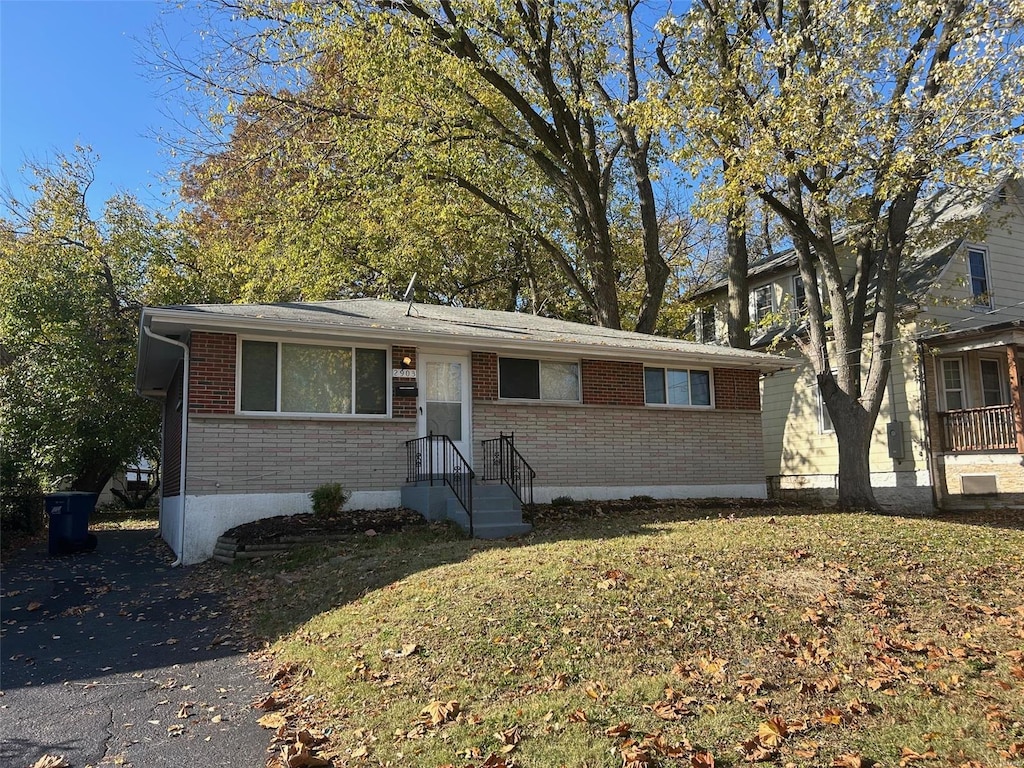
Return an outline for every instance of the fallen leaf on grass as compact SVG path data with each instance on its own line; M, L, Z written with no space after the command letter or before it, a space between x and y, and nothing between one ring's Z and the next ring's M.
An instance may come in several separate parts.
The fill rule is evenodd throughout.
M932 748L928 748L924 753L919 753L904 746L901 751L901 758L899 764L902 767L918 762L937 759L938 755Z
M446 703L436 700L431 702L421 710L420 717L432 726L437 726L455 718L460 711L461 707L458 701L451 700Z
M46 755L35 762L30 768L71 768L71 764L67 761L65 757L61 755Z
M39 609L42 605L42 603L37 601L31 601L26 608L27 611L35 611Z
M330 761L314 755L308 747L300 742L284 746L281 751L281 762L288 768L324 768L330 765Z
M877 764L874 761L855 754L850 753L839 756L832 763L833 768L871 768Z
M715 768L715 759L713 755L710 751L702 751L694 754L690 760L691 768Z
M631 730L632 726L629 722L621 721L617 725L610 727L605 730L605 735L612 738L619 738L628 736Z

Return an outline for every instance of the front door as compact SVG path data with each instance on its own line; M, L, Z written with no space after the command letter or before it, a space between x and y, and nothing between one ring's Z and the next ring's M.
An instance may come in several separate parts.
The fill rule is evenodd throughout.
M470 364L468 356L421 354L418 361L420 383L419 390L418 425L419 436L434 435L447 435L464 458L471 464L470 387L469 370Z

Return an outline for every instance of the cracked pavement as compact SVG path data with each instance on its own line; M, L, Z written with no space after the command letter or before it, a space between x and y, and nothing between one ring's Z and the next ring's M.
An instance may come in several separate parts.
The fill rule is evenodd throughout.
M0 573L0 767L27 768L45 754L63 755L73 767L115 765L142 768L196 764L211 766L265 766L269 734L256 723L260 713L250 705L271 690L243 649L244 640L233 632L221 594L203 581L201 569L169 567L174 556L153 530L99 531L96 552L49 558L44 544L12 555Z

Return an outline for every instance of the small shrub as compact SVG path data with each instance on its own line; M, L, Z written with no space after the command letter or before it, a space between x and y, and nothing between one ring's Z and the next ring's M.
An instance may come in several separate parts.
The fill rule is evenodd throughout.
M338 514L350 498L351 492L344 489L340 483L327 483L319 486L310 494L314 514L319 517L323 517Z
M565 495L553 498L551 502L551 507L567 507L575 505L575 500L570 496Z

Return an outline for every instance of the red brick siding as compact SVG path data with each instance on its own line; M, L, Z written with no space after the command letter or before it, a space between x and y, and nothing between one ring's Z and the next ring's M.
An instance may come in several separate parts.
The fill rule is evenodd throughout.
M643 363L584 359L582 363L581 370L583 399L585 405L643 406L645 402L644 369Z
M231 414L235 413L236 393L236 336L232 334L196 332L191 337L190 349L189 412L204 414Z
M417 413L417 396L392 396L392 418L415 418ZM415 347L395 346L392 349L392 364L394 368L401 368L403 359L408 356L411 360L409 366L412 370L416 370L417 360L417 352ZM408 379L392 378L392 391L395 384L405 384L416 383L416 379Z
M745 410L760 411L759 374L756 370L717 368L714 371L715 408L721 410Z
M496 353L478 352L473 351L471 363L472 381L472 396L474 400L494 401L498 399L498 357Z
M167 390L163 413L164 426L162 439L161 460L161 493L164 498L176 497L180 495L182 415L177 409L182 392L182 367L180 363Z

